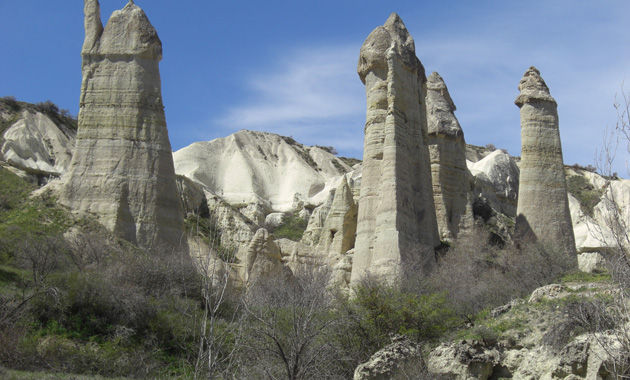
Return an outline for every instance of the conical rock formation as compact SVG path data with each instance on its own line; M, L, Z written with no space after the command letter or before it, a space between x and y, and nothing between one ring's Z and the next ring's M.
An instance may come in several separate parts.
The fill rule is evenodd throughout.
M472 204L468 198L471 191L471 180L466 163L466 145L462 129L454 113L456 109L445 84L442 78L436 71L428 77L426 98L428 135L427 142L430 156L433 191L438 227L441 240L455 240L460 230L469 229L473 225Z
M354 248L357 218L357 206L354 201L351 190L345 177L343 177L335 192L334 198L321 233L318 248L323 252L328 252L328 256L335 256L342 255L349 250Z
M377 27L367 38L361 48L357 72L366 87L367 104L362 175L358 212L357 238L352 273L352 282L356 283L369 272L382 280L396 282L411 273L426 271L433 265L434 259L433 249L439 242L435 212L432 195L428 151L426 145L426 110L424 104L424 86L426 79L423 66L416 56L414 42L399 16L393 13L383 26Z
M183 232L183 213L177 193L171 148L168 136L162 101L159 62L162 57L162 45L157 33L142 10L131 2L122 9L114 12L105 28L101 25L99 1L85 0L85 40L82 51L83 69L78 130L75 150L60 200L76 211L93 213L98 216L104 225L121 237L143 247L171 249L178 246Z
M519 236L528 236L533 234L536 239L548 248L560 250L567 254L575 255L576 251L568 199L560 136L556 101L552 97L546 84L535 67L530 67L525 73L519 84L520 93L514 103L520 108L522 145L516 228Z

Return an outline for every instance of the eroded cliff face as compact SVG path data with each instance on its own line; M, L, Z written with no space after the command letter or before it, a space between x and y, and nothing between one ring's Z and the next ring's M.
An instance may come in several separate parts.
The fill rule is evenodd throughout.
M74 154L64 183L60 201L75 210L95 214L105 226L121 237L142 247L171 249L179 247L183 232L183 213L178 197L172 156L162 101L159 62L162 57L162 45L157 33L142 10L131 1L123 9L114 12L104 29L101 23L99 1L85 0L85 40L82 51L83 63L82 67L83 75L80 100L79 124Z
M574 235L571 222L559 129L557 105L539 71L534 67L530 67L525 73L519 84L520 93L514 103L520 108L522 149L516 227L519 234L523 236L533 234L538 241L550 248L554 248L574 257L576 252Z
M460 231L470 229L474 222L472 213L471 190L471 179L466 162L466 145L463 131L454 113L456 109L443 79L438 73L434 72L428 77L426 96L428 137L427 142L430 156L433 192L438 226L441 240L452 241L457 238Z
M356 282L369 273L388 281L398 281L409 272L427 271L432 267L434 258L433 249L439 242L435 212L432 195L428 152L425 141L426 133L426 118L424 100L425 73L422 65L416 56L414 42L398 14L392 14L383 26L377 27L366 39L361 49L358 67L358 73L366 88L367 104L362 175L358 212L357 236L352 273L352 282Z

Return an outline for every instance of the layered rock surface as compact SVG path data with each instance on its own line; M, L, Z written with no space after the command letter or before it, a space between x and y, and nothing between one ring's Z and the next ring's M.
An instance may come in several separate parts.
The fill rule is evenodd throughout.
M72 150L76 133L76 126L74 120L55 112L49 113L44 112L35 105L8 99L0 99L0 159L8 164L33 176L47 176L58 177L67 169L72 157Z
M470 178L466 162L466 145L462 128L454 114L456 107L441 76L437 72L433 72L427 80L426 89L427 128L428 132L427 142L430 156L434 201L439 232L442 240L451 241L455 239L460 231L468 229L473 225Z
M356 282L369 273L389 281L397 281L408 273L429 269L434 264L433 248L439 244L439 240L432 194L428 152L423 136L426 132L426 113L423 87L426 80L423 66L416 56L414 42L399 16L393 13L383 26L377 27L367 38L361 48L358 66L358 73L366 88L367 104L362 175L359 203L357 233L351 282Z
M557 105L548 88L537 69L531 66L520 81L519 88L520 93L514 103L520 108L522 150L517 215L517 230L522 235L533 234L536 239L548 247L557 249L571 255L575 254L575 241L571 222L558 122Z
M178 197L171 151L162 101L159 62L162 57L162 45L157 33L142 10L131 1L122 9L113 13L105 28L101 25L99 1L85 0L85 39L82 51L83 63L83 76L80 101L79 124L74 154L66 177L60 201L75 210L97 215L105 226L127 240L147 248L165 247L169 249L179 246L183 232L183 213Z

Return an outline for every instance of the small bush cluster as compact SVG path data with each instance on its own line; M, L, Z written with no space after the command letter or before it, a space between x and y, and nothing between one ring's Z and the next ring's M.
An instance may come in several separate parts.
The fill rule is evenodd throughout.
M437 268L427 281L426 288L435 291L445 291L456 313L472 323L476 314L487 308L504 305L514 298L524 297L537 288L557 280L564 274L572 270L574 261L557 251L532 243L520 248L508 243L503 247L490 244L486 233L477 230L473 235L458 239L440 260Z
M600 202L603 190L595 189L593 185L583 176L571 176L567 178L567 191L573 195L580 203L580 208L586 215L593 216L594 207Z
M270 231L274 235L276 239L285 238L295 241L299 241L301 239L304 232L308 224L306 220L294 214L287 214L283 220L282 224L275 228Z

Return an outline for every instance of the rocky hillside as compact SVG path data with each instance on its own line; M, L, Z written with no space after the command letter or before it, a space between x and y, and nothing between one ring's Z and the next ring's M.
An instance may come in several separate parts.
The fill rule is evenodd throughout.
M176 173L187 177L203 185L209 190L232 204L260 203L272 211L291 211L306 203L315 206L324 202L330 190L335 188L341 175L352 170L352 161L337 157L331 153L329 148L303 145L291 138L268 133L242 130L227 137L205 142L198 142L174 152L174 156Z
M24 176L30 175L31 180L35 180L50 176L56 177L63 173L70 163L77 127L77 121L69 115L67 111L61 110L50 101L37 104L31 104L17 101L11 97L0 98L0 158L15 168L20 170Z
M361 179L361 161L335 156L329 147L306 146L290 138L269 133L242 130L227 137L205 142L197 142L174 153L175 170L179 176L190 180L180 191L196 192L194 201L184 199L185 207L190 213L205 199L211 205L218 205L224 230L240 238L229 237L227 241L242 242L253 237L253 232L243 232L265 226L265 220L277 224L288 213L301 214L307 221L312 211L332 200L331 196L345 174L352 182L354 199L358 200L358 189ZM0 159L14 171L40 185L63 174L70 162L76 131L76 121L50 102L35 104L20 102L10 98L0 98ZM621 206L620 216L630 223L630 180L621 179L610 181L588 168L567 165L566 170L571 213L578 253L599 252L612 242L612 237L606 226L611 216L605 207L606 199L614 197ZM498 149L467 145L466 154L467 164L472 180L472 193L475 217L480 218L499 236L507 237L516 209L519 178L519 159ZM227 220L242 220L242 223L228 223ZM320 220L327 215L319 215Z

